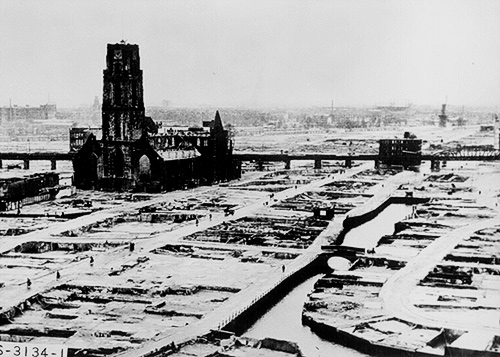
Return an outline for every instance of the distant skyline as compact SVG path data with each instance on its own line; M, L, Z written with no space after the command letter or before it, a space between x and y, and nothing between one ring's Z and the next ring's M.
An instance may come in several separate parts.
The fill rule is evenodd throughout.
M166 99L174 106L253 107L280 107L331 106L351 106L407 103L437 105L446 102L455 105L496 107L500 105L500 0L314 0L310 1L286 0L173 0L169 1L141 0L1 0L0 5L0 107L10 104L37 106L50 100L60 107L71 107L93 102L95 95L102 103L102 74L105 67L106 44L122 41L139 45L143 72L145 106L159 105Z

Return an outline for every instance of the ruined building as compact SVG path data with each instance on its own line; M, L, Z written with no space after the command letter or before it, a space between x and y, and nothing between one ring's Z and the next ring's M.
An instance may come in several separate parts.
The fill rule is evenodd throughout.
M102 139L98 141L95 135L88 135L85 142L78 150L73 161L75 185L80 188L89 189L93 188L118 191L127 190L154 192L177 189L229 180L240 177L239 163L232 158L233 144L217 112L214 120L203 123L203 128L161 128L149 117L145 116L142 74L140 67L139 46L123 43L108 44L104 77L102 112Z
M421 165L422 147L422 139L418 139L415 135L409 132L404 132L404 139L379 139L379 148L380 164L390 166L401 166L406 169L412 167Z
M43 172L21 177L0 178L0 212L10 210L34 203L51 199L54 199L59 190L59 174L52 172Z

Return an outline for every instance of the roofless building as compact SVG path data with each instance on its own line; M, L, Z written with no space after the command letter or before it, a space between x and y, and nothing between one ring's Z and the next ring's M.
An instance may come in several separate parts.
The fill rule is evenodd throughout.
M74 181L77 188L90 189L99 189L115 191L131 190L153 192L178 189L240 178L240 165L232 156L233 144L227 130L223 126L219 113L216 112L214 120L203 122L203 127L187 128L161 128L149 117L145 116L142 73L138 45L122 43L116 44L108 44L104 74L102 116L102 139L98 141L95 135L90 134L75 156L73 164L75 174Z

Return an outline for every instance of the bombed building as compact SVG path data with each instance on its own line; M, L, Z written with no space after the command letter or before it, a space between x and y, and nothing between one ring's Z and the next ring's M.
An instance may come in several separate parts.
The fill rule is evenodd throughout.
M102 116L102 139L98 140L94 134L86 135L86 140L76 153L73 161L75 186L83 189L122 190L131 190L153 192L178 189L230 180L240 177L240 165L232 157L233 145L228 133L224 128L218 111L212 121L204 121L202 127L188 128L161 128L149 117L145 115L142 74L140 67L139 46L122 42L118 44L108 44L104 74Z
M422 139L417 139L415 135L409 132L404 132L404 139L379 139L379 155L381 158L381 164L391 166L403 166L405 169L413 166L417 166L421 164L422 146Z
M12 210L28 204L34 203L54 198L59 190L59 174L52 172L47 172L45 173L39 173L22 177L0 178L0 212L3 211Z

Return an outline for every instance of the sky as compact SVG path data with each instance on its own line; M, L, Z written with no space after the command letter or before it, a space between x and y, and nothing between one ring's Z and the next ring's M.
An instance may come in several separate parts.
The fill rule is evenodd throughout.
M159 105L166 99L174 106L258 107L280 107L329 106L350 106L409 103L438 105L442 103L470 106L498 106L500 102L500 0L243 0L170 0L0 0L0 107L11 104L37 106L51 101L62 107L90 105L97 95L102 102L102 77L105 66L106 44L124 41L139 45L144 81L145 106Z

